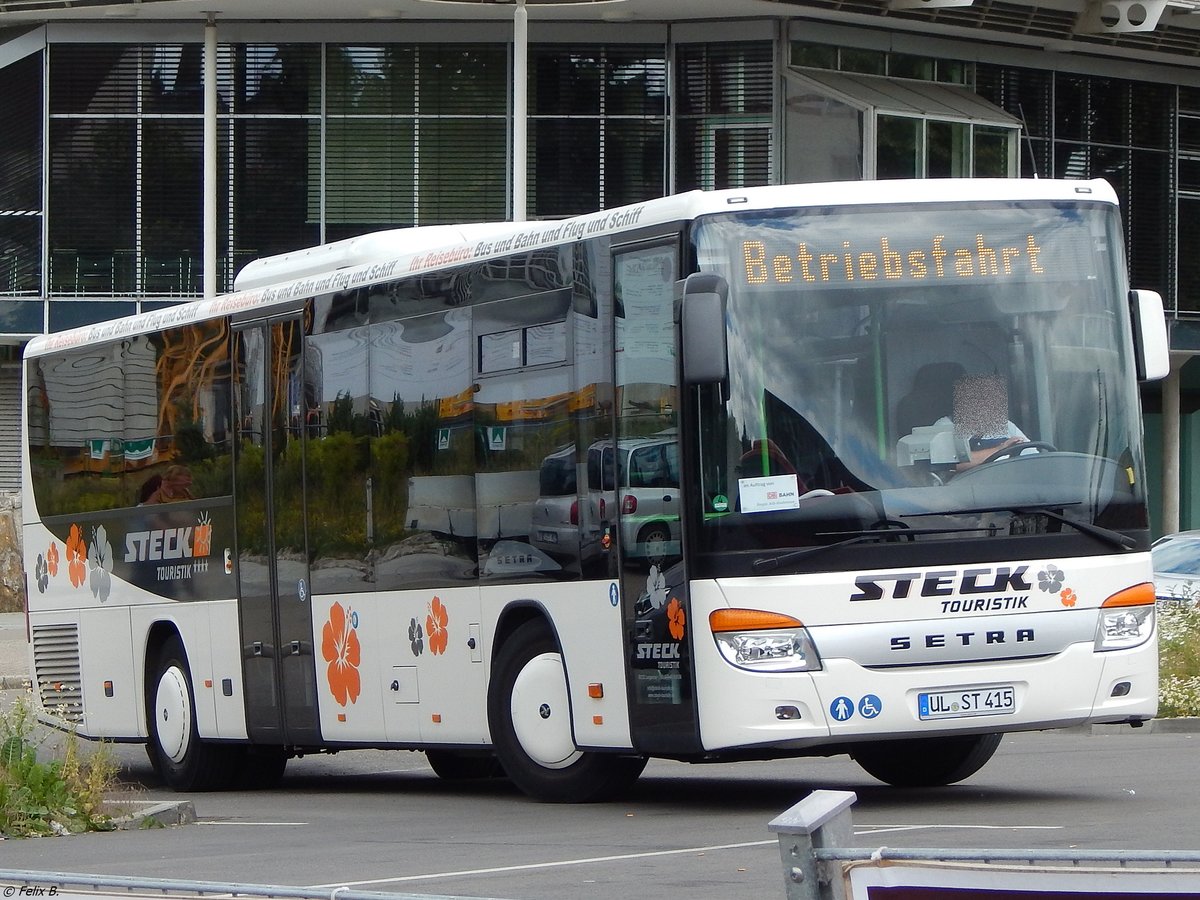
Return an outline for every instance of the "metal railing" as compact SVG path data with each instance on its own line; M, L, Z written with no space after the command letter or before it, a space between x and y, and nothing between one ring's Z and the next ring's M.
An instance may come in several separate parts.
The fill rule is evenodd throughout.
M89 874L10 870L0 869L0 893L4 896L51 896L38 892L36 888L84 888L109 892L156 892L173 897L262 897L286 900L465 900L469 898L424 894L363 891L342 887L319 889L226 882L193 881ZM469 900L487 900L475 897Z
M861 848L852 846L854 837L850 809L857 798L853 792L815 791L769 824L769 829L778 835L787 900L848 900L842 864L867 862L974 863L994 865L1019 863L1057 872L1076 870L1084 864L1100 864L1108 868L1133 871L1166 870L1194 872L1195 879L1188 882L1191 893L1200 881L1200 851L1152 851L1085 849L1039 849Z

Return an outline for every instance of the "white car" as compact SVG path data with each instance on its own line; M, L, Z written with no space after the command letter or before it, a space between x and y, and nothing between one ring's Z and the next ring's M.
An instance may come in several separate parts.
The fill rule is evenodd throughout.
M1156 541L1152 546L1155 592L1159 603L1171 605L1200 605L1200 530L1192 530L1165 536Z

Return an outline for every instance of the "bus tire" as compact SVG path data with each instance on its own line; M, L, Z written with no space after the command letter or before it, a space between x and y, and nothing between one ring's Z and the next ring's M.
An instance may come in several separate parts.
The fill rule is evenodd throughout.
M504 771L497 758L491 753L464 752L430 749L425 751L427 761L432 769L439 778L449 781L497 778L504 776Z
M267 745L233 748L228 748L235 753L236 777L238 787L249 790L263 790L277 787L281 781L290 757L285 748L279 746Z
M865 743L851 750L851 756L868 774L894 787L928 787L949 785L965 779L979 770L994 754L1002 739L1000 732L980 735L937 737Z
M527 795L544 802L589 802L605 799L635 781L646 765L646 758L577 750L574 742L567 683L561 653L548 626L540 620L522 624L505 641L497 653L488 692L489 725L496 754L510 780Z
M211 744L199 738L196 721L196 708L187 658L180 639L174 635L164 643L155 656L147 687L147 721L149 737L148 749L154 768L168 786L177 791L202 791L226 789L232 785L238 747Z

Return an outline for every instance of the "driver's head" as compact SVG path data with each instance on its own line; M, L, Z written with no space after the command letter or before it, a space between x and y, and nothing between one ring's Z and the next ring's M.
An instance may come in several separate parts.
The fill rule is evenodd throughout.
M970 374L960 378L955 382L953 419L956 434L962 437L1000 438L1007 435L1009 418L1008 409L1008 394L1005 380L1002 376L989 374Z

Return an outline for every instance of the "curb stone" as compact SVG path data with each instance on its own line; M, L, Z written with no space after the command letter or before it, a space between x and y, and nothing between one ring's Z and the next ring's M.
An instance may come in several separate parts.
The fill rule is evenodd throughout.
M112 819L112 825L117 830L139 830L146 827L162 827L193 824L198 820L193 802L189 799L180 801L110 801L111 805L133 807L142 806L146 808Z

